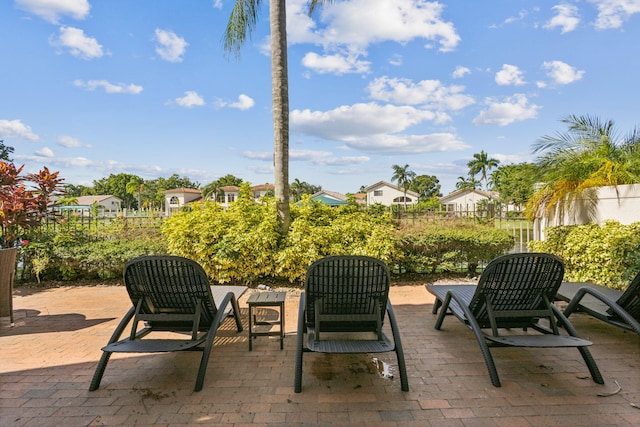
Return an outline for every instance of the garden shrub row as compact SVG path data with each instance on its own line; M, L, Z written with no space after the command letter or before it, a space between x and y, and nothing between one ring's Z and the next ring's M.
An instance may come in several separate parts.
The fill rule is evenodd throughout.
M506 232L469 221L434 221L418 227L399 227L387 210L365 210L355 205L333 208L306 198L291 207L291 229L285 238L278 231L275 200L267 197L261 204L253 201L248 187L243 187L239 199L225 210L219 204L206 202L168 217L159 229L137 229L124 219L115 221L104 227L88 227L67 220L54 230L41 230L30 237L30 242L22 248L23 267L20 277L24 280L72 280L120 277L125 261L144 254L175 254L197 260L213 280L223 283L233 282L250 283L271 278L302 283L308 265L320 257L341 254L367 255L382 259L394 270L399 273L458 271L461 265L473 274L479 263L485 262L513 247L513 240Z
M607 221L602 225L592 224L550 227L545 230L546 237L544 241L535 241L529 242L529 248L534 251L554 253L565 261L565 281L592 282L619 289L624 289L640 269L640 223L635 223L628 225L623 225L616 221Z

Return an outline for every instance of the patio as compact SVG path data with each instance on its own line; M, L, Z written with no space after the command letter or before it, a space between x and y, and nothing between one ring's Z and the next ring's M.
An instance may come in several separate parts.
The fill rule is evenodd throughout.
M448 426L640 426L640 337L577 313L570 318L580 335L595 342L591 349L607 384L599 385L590 380L588 370L576 349L497 349L493 351L503 387L493 388L473 334L454 318L446 320L442 332L434 329L435 316L430 313L433 300L422 284L393 285L390 297L401 329L411 391L402 393L398 378L389 379L380 374L386 363L375 364L372 356L305 354L302 393L293 392L297 293L289 292L286 302L286 336L282 351L277 337L257 337L250 353L248 349L247 300L251 290L240 299L245 331L235 335L231 318L226 321L216 341L202 392L193 392L199 353L172 353L148 355L114 354L97 392L86 391L103 347L129 304L125 288L116 286L68 287L49 289L16 289L14 293L15 327L0 324L0 426L181 425L243 425ZM382 362L395 363L394 355L382 354Z

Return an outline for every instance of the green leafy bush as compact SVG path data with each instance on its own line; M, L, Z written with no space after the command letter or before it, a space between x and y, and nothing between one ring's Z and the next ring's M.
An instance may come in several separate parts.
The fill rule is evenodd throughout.
M393 235L395 228L389 214L383 211L368 212L361 210L354 206L345 206L334 208L318 202L312 202L308 196L291 210L292 223L288 234L276 257L276 274L293 282L303 280L307 267L314 261L327 255L365 255L375 257L387 262L392 259L394 250Z
M550 227L545 230L546 241L529 241L529 248L534 251L547 252L560 256L565 261L565 281L592 282L619 289L623 289L640 269L640 223L635 223L628 225L622 225L616 221L607 221L601 226L594 224Z
M472 221L454 221L444 220L430 222L417 227L406 227L399 231L396 238L397 252L403 256L396 260L402 271L411 272L421 272L452 271L457 270L461 264L465 264L469 273L474 274L480 262L487 262L511 249L514 243L513 237L505 231L489 226L478 224Z
M352 254L370 255L389 260L393 248L393 225L388 216L370 215L352 206L333 208L306 198L299 204L292 206L290 231L285 239L281 238L278 229L275 200L271 198L263 198L259 204L252 200L250 188L241 188L240 198L226 210L214 203L206 203L175 215L165 221L162 227L170 252L191 258L199 262L210 277L220 282L236 281L251 282L267 277L286 279L291 282L302 281L310 263L325 255Z
M124 221L115 221L109 225L92 231L88 227L77 224L72 221L67 221L58 224L56 228L41 230L28 236L21 250L22 267L20 280L65 280L69 281L84 278L116 278L121 276L125 263L135 257L148 254L164 254L167 250L166 245L158 229L130 229Z
M206 202L187 211L176 214L166 220L161 227L163 234L166 238L170 253L187 257L195 260L201 264L209 276L218 282L238 281L249 282L274 274L274 259L280 238L278 229L275 198L264 198L261 203L256 203L252 200L250 187L245 183L241 188L240 197L225 210L218 203Z

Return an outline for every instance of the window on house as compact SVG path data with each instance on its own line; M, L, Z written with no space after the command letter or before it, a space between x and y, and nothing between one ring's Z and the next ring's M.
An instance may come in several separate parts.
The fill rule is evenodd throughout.
M179 201L178 197L174 196L173 195L170 199L169 204L172 205L179 205Z
M374 190L374 195L375 197L379 197L383 196L383 190Z
M227 202L230 203L235 201L235 194L228 194L227 197Z
M412 199L408 197L406 199L404 196L400 196L393 199L393 202L396 203L412 203Z

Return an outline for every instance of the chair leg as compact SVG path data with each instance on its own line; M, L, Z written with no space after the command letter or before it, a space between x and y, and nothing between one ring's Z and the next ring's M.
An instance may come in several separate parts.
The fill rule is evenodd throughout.
M302 385L303 351L305 327L305 308L306 298L304 292L300 295L299 307L298 322L296 346L295 372L294 389L295 393L300 393Z
M391 327L395 346L395 350L398 364L398 369L400 374L401 384L401 391L409 391L408 377L406 371L406 366L403 349L399 332L399 330L393 310L390 302L387 302L387 314L389 318L389 322Z
M112 352L103 351L103 353L99 361L93 376L89 389L89 391L93 391L99 388L100 383ZM107 345L115 342L119 340L126 327L135 314L136 309L132 306L120 322L109 340Z
M591 374L593 381L599 384L604 384L604 380L594 358L588 348L583 346L578 347L578 348ZM576 337L578 336L577 332L566 316L555 306L552 305L551 308L557 319L559 324L564 327L568 334Z
M108 362L112 353L104 351L94 373L92 380L90 384L89 391L94 391L99 388L100 384Z
M438 314L438 311L441 306L442 306L442 302L441 300L436 298L436 299L434 302L432 309L432 314Z
M446 296L437 319L435 328L439 330L440 329L447 312L451 299L455 299L458 304L463 310L469 326L472 330L480 347L485 363L489 373L492 384L496 387L501 387L501 385L493 357L487 344L482 331L466 304L450 292L448 292Z
M205 343L205 346L202 351L202 355L195 385L194 391L198 392L202 390L207 368L208 362L220 324L225 320L226 316L223 316L225 309L228 304L232 304L232 312L233 310L238 332L242 331L242 329L237 302L233 293L228 293L220 303L220 306L216 315L212 321L211 327L207 333L207 339Z

